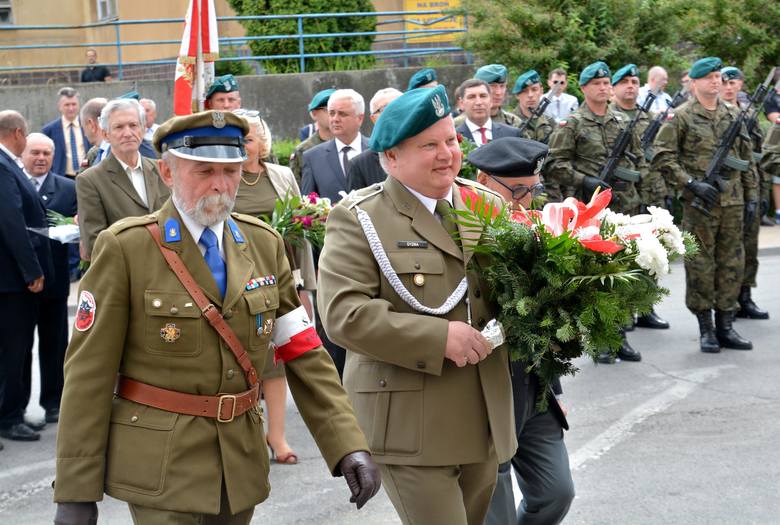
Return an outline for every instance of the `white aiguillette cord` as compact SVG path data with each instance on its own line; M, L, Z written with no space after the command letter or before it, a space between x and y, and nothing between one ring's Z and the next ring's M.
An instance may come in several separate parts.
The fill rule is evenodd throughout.
M461 301L468 289L467 277L463 278L455 290L439 308L431 308L422 304L407 290L394 270L390 262L368 214L357 206L355 206L357 216L375 259L383 274L399 297L411 307L420 312L432 315L443 315L449 312Z

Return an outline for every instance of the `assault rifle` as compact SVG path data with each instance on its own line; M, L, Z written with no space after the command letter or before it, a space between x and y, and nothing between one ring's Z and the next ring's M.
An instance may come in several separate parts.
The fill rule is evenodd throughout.
M629 123L619 134L614 144L609 156L598 177L611 186L615 177L630 182L637 182L639 179L639 173L635 171L619 167L618 165L621 159L626 155L635 165L638 159L626 150L631 142L635 128L642 114L648 112L655 98L655 94L649 93L642 106L637 106L637 111Z
M544 112L550 103L550 99L545 96L543 96L529 117L519 128L521 136L532 122L536 121Z
M725 187L721 174L724 166L728 168L740 171L745 171L749 169L749 162L734 157L729 154L738 136L749 139L742 134L742 129L753 106L759 102L763 102L775 73L775 67L770 72L763 84L760 85L749 99L747 104L740 111L738 115L730 124L722 136L705 172L704 182L714 187L722 193ZM707 216L711 216L711 206L699 196L695 196L690 205Z
M654 119L642 135L641 140L641 147L645 154L645 158L649 161L652 160L653 155L652 150L652 144L662 125L666 120L670 111L685 101L686 98L681 89L674 96L667 108Z
M773 90L768 90L766 94L760 102L754 109L751 115L746 122L746 130L749 136L758 139L759 145L763 137L759 134L754 137L754 133L758 133L757 127L759 116L767 102L775 95L780 87L780 79L775 84ZM774 68L770 74L774 74L775 69Z

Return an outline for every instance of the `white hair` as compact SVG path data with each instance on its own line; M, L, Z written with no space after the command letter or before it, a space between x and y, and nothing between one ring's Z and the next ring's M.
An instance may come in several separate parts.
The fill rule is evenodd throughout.
M364 98L357 91L350 89L339 89L330 95L328 102L328 109L330 110L332 104L335 100L346 99L351 100L355 111L356 115L361 115L365 114L365 105Z
M388 167L388 160L386 156L386 152L390 150L384 150L386 151L379 152L378 155L378 159L381 167L386 174L390 174ZM394 148L389 148L392 149Z
M45 134L37 132L34 132L27 135L28 144L33 141L40 142L44 143L51 148L53 153L55 149L55 144L53 140Z
M369 103L370 114L373 115L378 108L377 107L380 101L381 100L387 97L392 96L391 100L393 100L399 96L403 94L399 89L389 87L378 90L371 99Z
M145 111L142 105L136 100L131 98L127 99L120 99L122 98L109 101L103 108L98 121L101 128L105 131L109 131L109 116L116 111L131 110L137 111L139 119L139 123L145 130Z
M156 104L153 99L143 98L138 102L142 103L141 105L143 106L143 103L146 103L150 106L153 111L156 111Z

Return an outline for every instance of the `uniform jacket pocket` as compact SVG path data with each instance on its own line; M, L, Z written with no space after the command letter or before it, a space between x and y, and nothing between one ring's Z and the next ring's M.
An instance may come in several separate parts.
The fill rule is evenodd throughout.
M170 357L192 357L200 354L202 350L201 336L202 326L205 321L201 319L201 311L187 292L179 292L147 290L144 297L146 350L150 353Z

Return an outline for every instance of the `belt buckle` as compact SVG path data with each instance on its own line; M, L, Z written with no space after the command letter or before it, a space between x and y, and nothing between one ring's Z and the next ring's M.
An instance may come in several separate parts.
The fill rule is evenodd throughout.
M227 395L220 395L219 398L218 408L216 418L218 422L223 423L227 423L233 421L235 416L236 406L236 395L225 394ZM225 400L232 400L232 406L231 413L229 418L222 418L221 416L223 404Z

